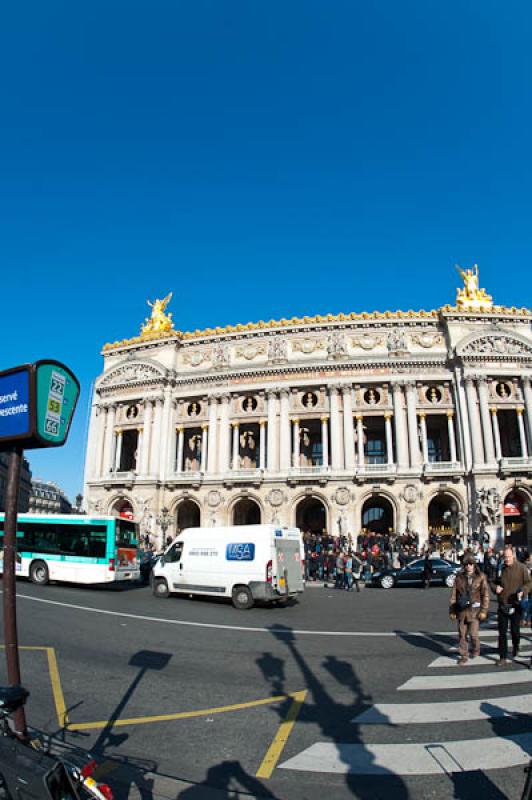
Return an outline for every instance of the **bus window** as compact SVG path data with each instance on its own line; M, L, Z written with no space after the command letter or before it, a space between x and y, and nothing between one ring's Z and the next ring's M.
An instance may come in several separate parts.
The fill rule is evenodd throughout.
M138 544L138 526L134 522L121 518L116 520L116 547L136 547Z

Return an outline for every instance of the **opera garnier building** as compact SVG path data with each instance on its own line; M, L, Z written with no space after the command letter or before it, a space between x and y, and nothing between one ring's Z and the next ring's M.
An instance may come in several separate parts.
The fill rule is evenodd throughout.
M417 532L421 543L432 533L442 537L497 531L518 544L525 537L532 492L532 356L531 313L527 308L501 307L479 286L478 267L460 271L463 282L454 303L432 311L363 312L254 322L185 332L176 330L167 309L172 295L154 302L139 335L103 346L104 370L95 382L85 473L85 501L90 512L134 516L156 544L186 527L268 522L298 526L305 532L341 534Z

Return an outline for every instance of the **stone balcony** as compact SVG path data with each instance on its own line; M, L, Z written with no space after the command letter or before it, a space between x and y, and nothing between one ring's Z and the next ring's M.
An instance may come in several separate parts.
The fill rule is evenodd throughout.
M423 465L423 474L427 476L454 475L458 475L463 473L464 469L463 465L457 461L433 461L435 462L430 462Z
M516 472L520 473L532 470L532 457L518 456L520 457L504 457L500 459L500 468L502 473L512 473Z

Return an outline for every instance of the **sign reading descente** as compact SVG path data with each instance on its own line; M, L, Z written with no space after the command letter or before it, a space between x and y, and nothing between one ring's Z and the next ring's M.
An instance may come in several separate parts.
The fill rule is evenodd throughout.
M32 364L23 365L0 372L0 450L5 450L14 445L29 449L63 445L67 437L79 394L79 382L72 372L61 363L51 360L42 360Z

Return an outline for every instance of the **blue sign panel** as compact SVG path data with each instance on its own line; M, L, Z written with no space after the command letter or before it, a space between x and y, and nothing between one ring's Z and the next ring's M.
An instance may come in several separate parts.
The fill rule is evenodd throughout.
M30 378L29 371L25 369L0 376L0 440L29 433L30 426L29 382Z
M226 560L235 561L253 561L255 552L255 543L228 543L226 549Z

